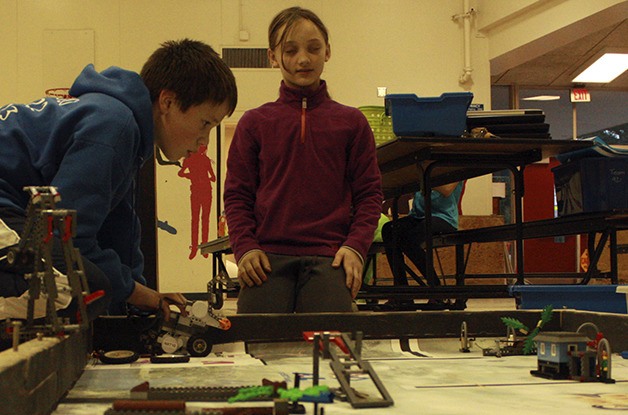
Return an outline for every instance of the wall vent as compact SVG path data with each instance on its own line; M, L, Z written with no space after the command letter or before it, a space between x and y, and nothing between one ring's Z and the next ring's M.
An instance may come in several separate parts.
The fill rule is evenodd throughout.
M271 68L267 55L267 48L222 48L222 60L231 68Z

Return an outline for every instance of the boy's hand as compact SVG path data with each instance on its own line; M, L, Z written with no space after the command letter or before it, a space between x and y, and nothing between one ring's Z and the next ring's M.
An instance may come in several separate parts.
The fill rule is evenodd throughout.
M332 263L332 267L337 268L342 265L345 271L346 277L346 286L351 292L352 298L356 297L362 283L362 276L363 264L358 254L349 248L341 247L337 252Z
M167 322L170 316L170 305L175 305L179 310L182 316L187 316L186 306L188 301L181 293L159 293L160 297L160 301L159 306L164 313L164 316Z
M268 279L266 273L271 271L271 267L268 258L264 252L260 250L253 250L246 253L240 260L238 264L238 279L242 287L249 286L260 285Z
M187 301L183 295L179 293L172 293L162 294L137 282L136 281L134 290L130 297L127 300L127 302L143 310L161 309L164 314L165 321L168 321L170 317L170 304L176 305L180 309L181 313L185 315L185 308Z

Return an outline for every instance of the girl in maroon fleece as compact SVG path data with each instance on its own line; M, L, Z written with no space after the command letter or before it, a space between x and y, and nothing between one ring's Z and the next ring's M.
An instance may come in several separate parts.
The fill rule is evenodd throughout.
M295 6L281 12L270 23L268 56L272 66L280 68L283 77L278 100L246 112L239 122L229 151L224 198L231 243L238 265L238 277L241 287L238 302L238 313L275 313L352 311L352 301L361 286L363 263L380 216L382 199L380 174L377 163L374 139L366 119L359 110L339 104L330 98L325 81L320 78L325 62L331 57L327 28L313 12Z

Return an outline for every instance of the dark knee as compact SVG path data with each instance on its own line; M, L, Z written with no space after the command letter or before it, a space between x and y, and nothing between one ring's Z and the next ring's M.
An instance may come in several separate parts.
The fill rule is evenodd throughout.
M382 227L382 228L381 232L383 241L388 241L392 239L392 222L386 222Z

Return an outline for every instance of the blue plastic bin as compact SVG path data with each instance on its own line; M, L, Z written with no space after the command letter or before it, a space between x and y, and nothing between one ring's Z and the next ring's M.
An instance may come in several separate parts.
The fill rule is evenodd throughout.
M398 136L412 136L416 137L427 136L453 136L458 137L462 135L466 128L466 114L473 97L472 92L449 92L437 97L420 98L414 94L388 94L385 98L386 113L392 116L393 132Z
M628 285L579 285L575 286L565 285L534 285L520 286L516 285L509 288L511 295L520 298L519 309L542 309L551 304L555 310L564 308L590 311L620 313L624 314L628 313L627 301Z
M559 216L585 212L603 211L628 208L628 157L595 157L581 159L563 164L553 168L558 212Z

